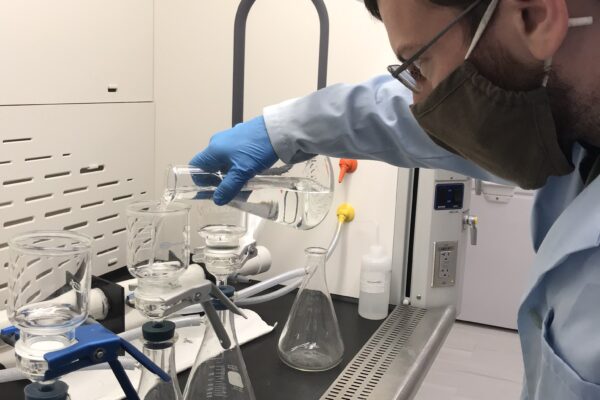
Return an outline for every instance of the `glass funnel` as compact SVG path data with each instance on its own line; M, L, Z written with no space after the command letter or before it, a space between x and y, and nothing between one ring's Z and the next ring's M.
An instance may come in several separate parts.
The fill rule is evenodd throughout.
M203 245L195 250L194 261L202 263L205 265L207 271L215 277L218 285L226 285L228 276L238 271L246 260L251 254L253 250L253 242L247 243L244 241L245 235L245 229L241 227L229 225L209 225L200 230L200 235L203 241Z
M231 341L228 348L222 348L212 326L208 322L200 350L191 371L189 379L184 392L184 400L206 400L210 399L245 400L255 400L254 394L238 342L235 331L234 314L228 310L221 310L215 305L224 326Z
M324 220L331 206L334 187L331 163L327 157L318 156L305 162L291 165L280 163L248 181L240 193L229 205L243 211L280 224L303 230L314 228ZM207 172L191 166L175 166L170 168L167 174L167 182L163 201L168 202L175 200L210 200L216 188L226 175L220 172Z
M59 350L74 344L74 330L88 318L88 306L91 281L91 239L84 235L63 231L37 231L17 236L9 241L10 251L8 315L11 322L20 329L20 338L15 345L17 364L31 380L42 380L47 365L43 357L47 352Z
M143 201L130 204L127 209L127 265L130 273L139 280L135 295L137 309L150 318L163 318L162 312L164 307L162 295L169 292L172 287L178 286L178 279L188 267L190 254L189 245L189 205L174 202L167 205L156 201Z
M278 343L278 353L282 361L293 368L305 371L323 371L333 368L341 362L343 356L344 348L337 319L330 294L327 287L325 272L325 265L327 250L320 248L308 248L305 252L307 257L306 266L306 275L294 302Z

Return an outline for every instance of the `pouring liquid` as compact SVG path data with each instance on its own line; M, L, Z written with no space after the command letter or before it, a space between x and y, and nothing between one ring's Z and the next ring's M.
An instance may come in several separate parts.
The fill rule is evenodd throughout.
M316 227L327 216L334 194L327 188L308 178L258 176L249 181L239 194L227 205L274 222L302 230L307 230ZM176 200L190 200L195 199L212 200L217 185L189 185L179 185L175 188L168 188L164 191L162 202L166 204ZM216 178L221 179L215 174L211 174L211 178Z

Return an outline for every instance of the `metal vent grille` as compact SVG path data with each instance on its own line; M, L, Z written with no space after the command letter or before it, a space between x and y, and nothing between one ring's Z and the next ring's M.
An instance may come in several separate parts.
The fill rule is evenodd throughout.
M0 310L5 306L8 295L7 283L9 262L8 239L25 231L47 229L72 230L86 234L94 238L92 265L94 274L100 274L125 265L125 208L131 201L146 199L153 194L154 160L153 104L112 104L53 106L0 107L0 126L6 127L0 137ZM49 267L49 272L32 279L42 280L57 269Z
M334 383L321 398L325 400L367 400L402 349L406 347L407 343L415 328L426 313L425 309L403 306L398 306L386 320L345 369Z

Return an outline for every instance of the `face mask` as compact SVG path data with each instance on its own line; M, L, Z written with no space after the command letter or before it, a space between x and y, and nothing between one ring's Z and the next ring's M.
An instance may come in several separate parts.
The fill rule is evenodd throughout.
M412 111L417 121L435 143L450 151L476 163L493 174L512 182L525 189L536 189L542 187L550 176L568 175L574 169L560 147L546 89L547 75L539 89L525 92L508 91L497 86L481 75L473 64L467 60L483 33L499 1L493 0L484 15L463 64L435 88L425 101L412 106ZM578 18L571 21L570 26L591 25L591 18ZM549 71L551 59L545 64Z

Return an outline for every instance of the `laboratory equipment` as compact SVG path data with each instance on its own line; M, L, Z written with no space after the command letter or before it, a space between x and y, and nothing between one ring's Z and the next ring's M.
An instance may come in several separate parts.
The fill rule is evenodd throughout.
M127 209L127 256L128 268L131 274L138 279L138 285L136 289L136 308L149 318L163 318L160 309L161 296L169 292L170 288L179 286L178 278L186 271L189 263L189 206L179 203L162 204L156 201L133 202Z
M127 209L127 265L130 272L133 276L139 279L139 283L158 286L175 282L188 266L189 260L189 206L179 203L164 204L154 201L143 201L130 204Z
M341 362L344 351L344 345L341 337L340 330L330 294L327 286L325 274L325 264L328 250L314 247L306 249L306 275L299 290L278 343L278 354L282 361L291 367L305 371L323 371L333 368Z
M74 344L74 330L88 318L88 305L91 282L91 239L86 236L70 232L56 231L35 231L16 236L9 241L10 251L8 315L10 320L20 331L20 337L15 344L15 351L18 367L32 380L42 380L47 365L44 356L47 352L59 350Z
M352 174L357 171L358 166L358 162L357 160L349 159L340 159L339 164L340 172L339 174L338 183L342 183L344 178L347 174Z
M26 386L24 390L25 400L69 400L70 398L68 394L68 385L61 381L56 381L47 383L34 382Z
M178 382L175 364L175 344L177 340L177 336L175 333L175 323L167 320L161 322L155 321L145 323L142 328L144 343L142 352L160 368L171 376L171 382L162 381L158 376L143 368L137 392L141 400L182 400L182 394Z
M214 275L219 285L225 285L229 275L236 273L245 263L257 255L256 244L255 240L245 234L245 230L240 227L228 225L212 225L204 227L200 232L200 235L204 241L204 245L194 250L194 261L205 265L207 271Z
M77 328L75 332L75 343L63 349L46 353L43 358L47 361L47 368L42 374L43 381L50 381L72 372L97 364L108 363L125 394L128 400L139 400L138 396L118 358L120 352L124 351L128 353L144 367L167 382L171 379L168 373L164 372L134 346L107 329L98 323L90 323Z
M392 265L392 259L385 251L384 247L379 243L379 228L376 226L376 239L374 244L369 248L369 252L362 257L360 280L360 289L358 307L358 312L360 316L367 319L378 320L386 318L388 314L390 295L390 289Z
M264 171L246 183L241 193L228 205L235 208L277 223L303 230L314 228L323 221L329 211L333 197L333 179L331 163L327 157L318 156L305 162L291 165L280 162L273 167ZM189 199L203 200L210 199L225 175L221 172L207 172L195 167L185 166L175 166L169 168L164 196L164 202Z
M234 314L225 308L221 301L215 300L213 304L231 340L229 345L219 344L213 324L207 324L202 344L191 371L189 380L185 388L184 399L189 400L221 399L234 400L255 400L254 393L238 343L235 329ZM228 297L232 297L234 293L233 286L222 286L221 289Z

